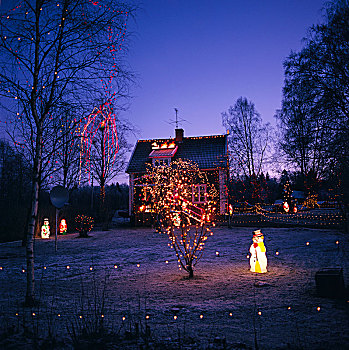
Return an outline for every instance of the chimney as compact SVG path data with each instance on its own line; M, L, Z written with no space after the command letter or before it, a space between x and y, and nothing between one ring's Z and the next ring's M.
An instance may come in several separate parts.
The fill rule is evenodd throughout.
M183 141L184 131L181 127L180 129L175 129L175 139L177 142L181 142Z

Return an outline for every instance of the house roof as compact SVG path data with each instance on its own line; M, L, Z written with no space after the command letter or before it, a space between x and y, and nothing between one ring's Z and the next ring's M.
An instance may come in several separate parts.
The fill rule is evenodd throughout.
M227 135L212 135L214 136L184 137L183 138L182 142L176 142L177 151L172 158L172 160L183 159L192 161L198 164L200 169L214 169L228 166L227 159ZM138 140L131 157L127 168L126 173L142 173L146 172L146 164L151 163L151 159L149 156L152 152L152 144L155 142L159 143L172 142L176 140L173 139L154 139L150 140Z
M152 150L150 154L149 153L149 158L164 158L173 157L175 154L178 148L178 146L174 147L176 148L157 149Z

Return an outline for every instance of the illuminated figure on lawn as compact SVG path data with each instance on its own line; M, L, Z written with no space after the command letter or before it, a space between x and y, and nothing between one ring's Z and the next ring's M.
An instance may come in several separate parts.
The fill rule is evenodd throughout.
M288 202L284 202L283 204L283 208L286 214L287 213L288 213L290 209Z
M41 238L46 239L48 239L50 236L50 231L49 220L46 218L45 217L44 222L41 228Z
M267 272L267 264L266 249L263 241L264 237L261 231L257 230L253 232L253 243L250 248L250 254L251 252L250 261L250 271L252 272L263 273Z
M60 230L60 234L65 235L66 235L67 231L67 224L65 219L63 219L65 218L61 219L59 230Z

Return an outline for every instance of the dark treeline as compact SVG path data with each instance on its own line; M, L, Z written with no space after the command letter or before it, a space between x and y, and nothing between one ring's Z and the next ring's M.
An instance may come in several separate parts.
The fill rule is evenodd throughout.
M23 157L18 153L6 142L0 140L0 223L0 241L4 241L16 239L21 239L29 213L29 209L31 185L31 177L30 168Z
M269 124L264 124L252 101L241 96L222 116L223 124L229 132L229 141L231 180L229 188L230 202L246 201L251 204L260 203L271 203L280 196L286 175L282 173L279 182L266 175L266 169L272 169L276 166L279 175L282 168L291 169L287 176L293 190L303 191L306 197L315 200L336 200L345 216L349 214L349 41L349 0L339 0L326 3L324 22L311 27L300 51L293 51L284 61L284 80L282 108L276 112L277 127L275 131Z
M0 141L0 242L18 240L22 240L26 233L30 204L31 178L31 169L29 165L20 154L5 141ZM59 220L64 217L67 220L68 232L75 232L75 217L80 214L88 215L93 217L97 226L101 224L101 218L99 218L100 196L100 187L94 186L92 196L92 186L76 187L70 190L70 195L69 204L64 207L59 213ZM117 184L106 185L105 211L106 211L109 224L116 210L127 210L128 206L128 185L115 183ZM37 237L40 233L40 229L44 218L48 218L50 222L51 235L55 231L55 209L50 202L49 195L49 190L41 190L39 200L39 207L37 224L35 231Z
M277 118L279 122L281 139L279 144L287 159L299 172L308 191L316 192L319 182L326 182L337 190L338 199L342 204L345 210L349 211L349 110L349 0L337 0L327 4L324 23L312 26L302 48L299 52L292 52L284 62L285 74L285 81L283 91L282 109L278 111Z
M287 182L292 190L301 192L305 199L315 195L316 202L320 201L335 202L339 203L341 197L337 182L330 179L320 181L316 179L312 179L313 184L309 184L309 177L305 179L303 175L299 172L290 172L283 170L279 178L274 177L270 177L268 173L265 176L263 172L257 177L251 177L246 176L231 178L228 186L229 200L230 204L237 205L246 202L251 205L259 204L264 205L269 205L275 203L276 200L284 198L284 191Z

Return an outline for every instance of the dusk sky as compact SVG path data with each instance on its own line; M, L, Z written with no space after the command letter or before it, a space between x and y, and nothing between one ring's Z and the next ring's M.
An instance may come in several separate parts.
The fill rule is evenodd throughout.
M130 109L122 115L139 127L141 139L174 137L174 125L167 124L176 117L174 108L178 108L180 117L187 121L179 125L185 129L185 136L211 135L225 133L221 120L221 112L225 111L242 95L253 101L263 120L273 123L275 111L280 107L283 83L283 62L292 50L299 50L309 27L322 21L323 0L252 0L245 1L228 0L146 0L141 4L141 8L136 17L136 24L130 22L128 29L135 33L129 53L129 63L138 76L138 87L133 89Z

